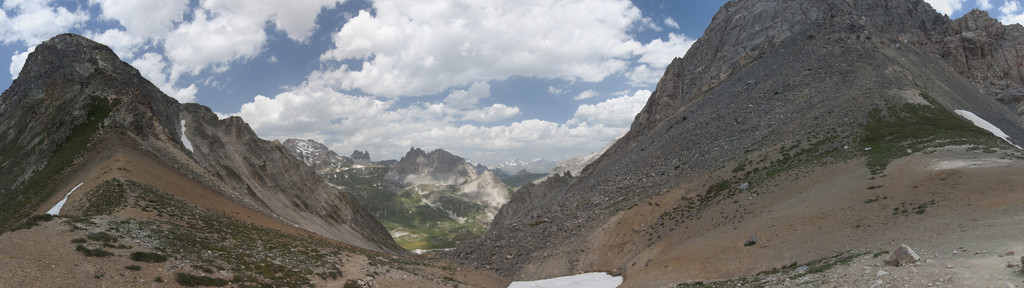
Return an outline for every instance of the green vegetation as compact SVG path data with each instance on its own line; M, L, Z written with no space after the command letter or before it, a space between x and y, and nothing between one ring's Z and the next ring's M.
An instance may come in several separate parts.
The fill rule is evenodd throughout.
M139 271L141 270L141 266L137 265L128 265L130 266L125 266L125 269L132 271Z
M881 174L892 160L909 155L910 153L928 148L955 145L973 145L985 147L1001 147L1006 145L1002 140L995 137L990 133L942 107L926 93L921 93L922 98L928 100L928 105L906 103L899 106L891 106L883 110L876 108L869 113L869 120L863 129L860 145L864 148L864 153L868 158L867 164L873 174Z
M84 255L88 257L107 257L115 255L108 251L97 248L98 249L90 249L81 244L76 246L75 250L80 252Z
M787 284L785 280L796 280L807 276L821 273L832 269L840 265L846 265L856 258L871 254L870 252L852 253L854 252L838 253L833 256L812 261L802 265L796 262L781 267L766 271L763 271L753 276L725 280L712 282L699 282L678 284L676 287L757 287L780 286ZM817 280L811 279L807 279L800 284L810 284ZM806 270L802 271L797 268L802 266L806 266Z
M58 183L58 175L73 163L76 158L84 152L88 150L91 142L100 129L103 121L120 102L120 99L116 99L112 102L102 97L93 96L85 121L74 127L62 143L58 144L54 154L42 169L37 172L19 187L0 196L0 233L11 229L24 219L56 191ZM3 150L5 160L21 156L7 154L22 151L21 147L12 147ZM59 106L67 106L65 102Z
M167 257L158 253L148 252L134 252L130 254L130 259L140 262L155 263L161 263L167 261L168 259Z
M400 189L385 184L384 176L389 169L381 166L370 166L362 169L350 169L326 173L324 177L332 184L350 195L380 221L394 237L396 242L405 249L421 249L425 250L449 248L456 246L460 242L482 234L487 228L478 220L487 213L483 205L451 196L457 193L456 187L451 185L417 185ZM437 207L433 207L424 203L430 198ZM453 220L451 216L466 218L463 222ZM454 212L450 216L446 210Z
M114 243L118 242L118 238L105 232L99 232L97 233L87 233L86 237L88 240L107 243Z
M191 274L183 273L176 273L176 282L181 285L186 286L192 287L199 286L213 286L220 287L228 285L229 283L226 279L216 278L205 276L196 276Z

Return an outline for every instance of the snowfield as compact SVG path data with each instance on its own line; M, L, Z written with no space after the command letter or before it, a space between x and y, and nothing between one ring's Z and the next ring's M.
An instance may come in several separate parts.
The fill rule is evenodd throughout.
M66 194L64 198L48 211L47 210L46 214L57 216L71 194L73 192L77 189L82 185L84 184L84 182L77 185Z
M191 143L188 139L185 134L185 120L181 120L181 140L184 145L189 151L194 152L193 147Z
M513 282L507 287L512 288L538 288L561 287L610 288L614 288L621 284L623 280L621 276L612 276L602 272L589 273L532 281L521 281Z
M1019 149L1024 149L1018 146L1011 141L1009 136L1002 131L997 127L989 122L969 111L963 110L954 110L957 114L969 120L976 126L986 130L998 137L1003 139L1012 145Z

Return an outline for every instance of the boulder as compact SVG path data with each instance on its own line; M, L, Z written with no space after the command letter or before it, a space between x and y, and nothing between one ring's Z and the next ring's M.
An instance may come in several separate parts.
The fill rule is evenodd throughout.
M897 249L893 251L885 261L886 264L897 267L917 262L920 258L910 247L902 243Z

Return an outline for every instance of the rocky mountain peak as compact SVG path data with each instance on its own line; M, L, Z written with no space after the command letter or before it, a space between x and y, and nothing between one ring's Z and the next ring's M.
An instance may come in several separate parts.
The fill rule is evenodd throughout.
M441 149L437 149L427 153L419 148L412 148L387 174L385 178L406 184L426 184L459 185L470 179L475 179L478 175L475 169L463 158Z
M350 158L340 156L323 144L311 139L306 140L294 139L287 139L282 145L290 150L292 154L317 171L325 171L336 170L351 166L354 161Z

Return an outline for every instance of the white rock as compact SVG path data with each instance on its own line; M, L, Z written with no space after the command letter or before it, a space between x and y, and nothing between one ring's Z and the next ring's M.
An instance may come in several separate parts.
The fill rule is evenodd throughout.
M876 273L876 277L880 277L883 276L888 275L891 273L881 270L880 270Z

